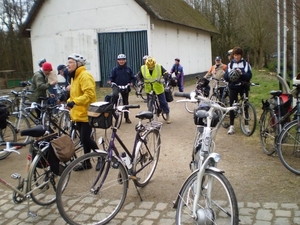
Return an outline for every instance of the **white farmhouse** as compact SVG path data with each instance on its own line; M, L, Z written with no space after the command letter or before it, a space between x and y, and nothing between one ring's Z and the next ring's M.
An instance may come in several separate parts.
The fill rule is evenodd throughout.
M45 58L55 66L66 63L68 55L72 53L78 53L86 57L88 61L87 68L93 75L96 81L101 85L105 85L111 69L116 65L116 58L119 53L124 53L127 57L127 62L132 68L134 73L138 72L144 55L151 55L169 71L176 57L180 58L186 75L201 73L207 70L211 65L211 36L218 31L199 13L182 0L68 0L37 0L30 13L21 31L23 36L31 38L34 71L38 70L38 62L41 58Z

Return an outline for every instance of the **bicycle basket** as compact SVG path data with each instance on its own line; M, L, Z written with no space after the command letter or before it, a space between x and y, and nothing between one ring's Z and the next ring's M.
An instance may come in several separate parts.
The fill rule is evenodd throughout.
M195 125L201 125L205 126L207 125L206 120L206 116L204 112L203 114L203 111L207 111L211 108L205 103L200 103L198 109L197 108L194 112L194 121ZM211 122L211 127L215 127L218 124L219 120L219 116L217 112L214 112L213 118Z
M112 116L113 110L114 108L112 103L106 102L95 102L90 105L88 109L88 118L90 126L94 128L107 129L112 126Z

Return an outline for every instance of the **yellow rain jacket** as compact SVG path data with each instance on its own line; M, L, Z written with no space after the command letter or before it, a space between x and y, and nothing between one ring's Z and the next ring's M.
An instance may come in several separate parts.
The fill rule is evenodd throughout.
M154 82L153 85L153 89L156 94L157 95L158 95L164 92L164 87L162 83L159 81L163 78L161 69L161 65L157 64L156 64L153 71L152 70L152 75L151 75L147 66L145 65L141 66L141 72L144 79L145 88L145 92L148 93L150 93L152 89L151 86L151 84L146 82L152 82L156 80L158 81L156 82Z
M80 66L82 67L77 68L74 78L72 78L71 82L70 97L68 100L68 102L74 101L75 103L74 107L70 110L70 116L73 121L78 122L88 122L88 117L87 113L89 105L94 102L96 102L96 86L95 81L92 75L88 72L84 66Z

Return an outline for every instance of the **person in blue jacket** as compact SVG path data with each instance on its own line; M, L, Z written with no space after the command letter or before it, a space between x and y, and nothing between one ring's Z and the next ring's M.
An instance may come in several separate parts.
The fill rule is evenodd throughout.
M224 79L229 82L229 86L230 94L229 98L231 107L233 103L238 101L238 95L242 96L245 92L247 97L248 95L250 85L250 81L252 77L252 73L250 64L242 57L243 55L243 50L239 47L235 47L232 52L232 58L227 67L227 69L224 76ZM234 134L235 131L234 126L234 117L235 119L234 111L230 111L230 126L228 132L228 134ZM245 129L246 131L250 132L249 128L246 124Z
M179 90L179 92L183 92L184 90L184 83L183 85L184 75L183 68L180 63L180 59L179 58L175 58L175 62L170 71L170 75L172 75L172 73L175 73L176 78L175 82L176 80Z
M131 68L127 65L126 60L126 55L124 54L119 54L117 57L117 66L113 68L108 79L107 83L110 84L113 82L117 84L118 86L130 84L126 90L122 90L121 93L123 101L123 105L128 105L129 103L129 92L131 91L130 87L131 85L132 87L135 82L135 78L136 79ZM113 91L113 94L112 101L117 103L119 91L118 87L113 86L115 87L112 87ZM130 121L128 112L124 113L125 122L130 124L132 122Z

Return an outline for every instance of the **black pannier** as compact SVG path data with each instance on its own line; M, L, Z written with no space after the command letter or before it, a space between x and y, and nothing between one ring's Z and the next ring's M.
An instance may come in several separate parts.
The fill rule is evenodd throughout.
M88 109L88 117L90 126L94 128L108 129L109 128L112 126L112 116L114 108L113 104L108 102L95 102L90 105Z
M6 106L7 105L1 104L0 105L0 128L2 129L6 128L7 124L7 119L9 115L9 112Z

